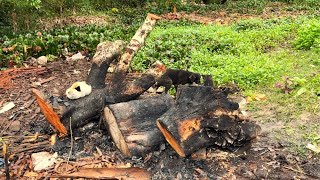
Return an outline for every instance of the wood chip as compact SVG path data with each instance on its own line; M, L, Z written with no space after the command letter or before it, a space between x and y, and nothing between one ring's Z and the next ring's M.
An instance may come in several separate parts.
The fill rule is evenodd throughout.
M27 102L23 105L23 107L28 108L31 106L36 99L37 98L33 98Z
M46 79L41 80L40 83L41 85L57 78L53 76L51 77L50 77Z

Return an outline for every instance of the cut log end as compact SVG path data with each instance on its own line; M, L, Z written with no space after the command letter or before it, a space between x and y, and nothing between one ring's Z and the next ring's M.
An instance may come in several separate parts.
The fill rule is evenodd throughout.
M127 156L131 156L128 146L124 138L116 121L116 118L110 108L106 107L104 110L105 118L108 125L109 132L112 138L116 145L120 150L122 152Z
M156 121L158 127L164 136L167 141L171 146L179 155L179 156L184 157L185 157L185 154L183 150L177 141L169 131L165 128L164 124L162 124L158 119L157 122Z
M109 130L109 132L112 138L119 150L129 157L134 156L142 157L151 152L155 150L158 150L161 143L166 142L160 131L157 127L155 121L173 105L173 100L171 96L166 94L162 94L164 95L160 95L131 101L109 105L105 108L104 113L105 121Z

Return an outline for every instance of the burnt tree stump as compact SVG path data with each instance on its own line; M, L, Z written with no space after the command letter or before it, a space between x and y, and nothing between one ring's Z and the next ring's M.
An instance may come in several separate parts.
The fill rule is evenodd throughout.
M169 109L173 106L173 99L170 95L166 94L161 95L155 96L153 97L126 102L109 105L104 109L104 121L111 136L116 145L125 155L130 156L143 156L149 152L158 149L160 144L166 141L156 125L156 120Z
M87 83L92 86L92 91L89 95L79 99L69 101L70 104L62 115L61 120L62 123L69 131L71 123L71 129L79 127L100 116L105 105L133 100L143 93L155 83L154 77L151 75L144 75L131 82L125 81L128 69L134 56L143 45L146 38L152 30L156 23L156 21L161 18L152 14L148 14L143 24L137 31L125 48L124 49L125 43L119 40L114 42L102 42L97 46L97 50L93 58L91 69L87 78ZM118 57L120 59L117 65L116 70L112 77L110 84L105 84L105 77L107 73L107 70L111 62L115 61ZM123 48L125 52L120 56Z
M179 86L176 99L175 105L157 120L157 125L165 137L168 142L181 157L184 157L202 148L216 145L225 148L231 146L241 146L256 137L261 127L253 123L244 121L241 117L238 110L238 104L230 101L227 99L227 95L221 91L208 86Z

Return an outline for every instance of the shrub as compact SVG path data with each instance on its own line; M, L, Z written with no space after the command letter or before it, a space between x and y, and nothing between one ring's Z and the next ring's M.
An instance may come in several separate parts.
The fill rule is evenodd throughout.
M303 49L308 50L313 48L319 50L320 48L320 20L316 20L318 21L312 21L301 25L301 27L298 32L298 36L294 43L294 46L299 49Z

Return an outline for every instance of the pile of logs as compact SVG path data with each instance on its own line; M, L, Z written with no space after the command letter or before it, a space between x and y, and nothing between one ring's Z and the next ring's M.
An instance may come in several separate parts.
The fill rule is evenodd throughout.
M179 85L175 98L165 93L146 97L139 96L155 84L155 77L149 74L145 74L132 81L126 81L127 71L134 56L144 43L145 39L154 26L159 17L149 13L144 23L139 29L124 50L124 53L120 56L126 43L120 41L100 43L97 47L97 52L93 58L91 70L87 78L87 83L91 85L93 90L91 94L82 98L70 101L71 106L62 114L61 121L68 131L84 125L98 117L102 116L109 132L117 147L127 156L142 156L159 148L159 145L167 141L172 147L182 158L202 148L212 146L218 146L223 148L238 147L242 146L249 142L256 137L260 129L258 125L245 119L240 113L238 104L229 100L226 93L207 85ZM105 78L109 64L119 58L119 62L109 84L105 84Z

